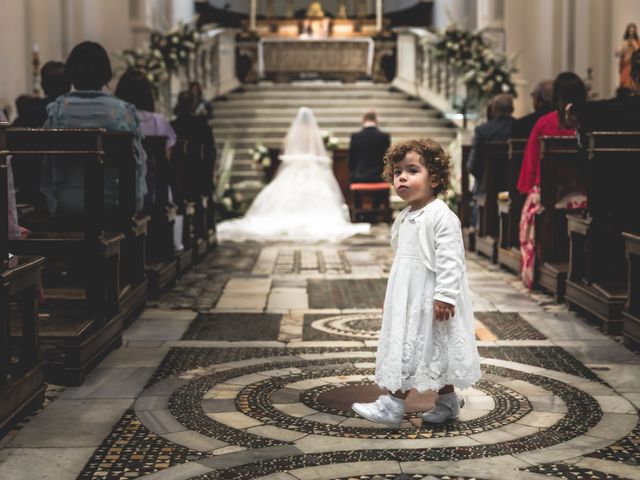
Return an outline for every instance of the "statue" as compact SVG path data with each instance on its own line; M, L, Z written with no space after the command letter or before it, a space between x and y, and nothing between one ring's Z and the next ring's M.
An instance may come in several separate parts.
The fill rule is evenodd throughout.
M339 8L336 17L340 19L346 19L347 17L346 7L345 2L344 0L340 0L339 3Z
M629 23L626 27L622 45L615 53L620 57L619 66L620 82L619 87L628 89L635 91L638 87L632 75L633 59L637 57L637 53L634 57L634 54L640 50L640 40L638 35L637 26L633 23Z
M320 1L316 0L312 1L307 10L307 18L324 18L325 16L324 12L322 8L321 3Z

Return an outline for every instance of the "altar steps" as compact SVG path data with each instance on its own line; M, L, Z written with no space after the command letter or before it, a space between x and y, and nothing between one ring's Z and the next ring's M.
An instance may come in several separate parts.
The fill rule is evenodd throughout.
M307 106L313 110L321 129L329 131L338 138L341 148L348 148L351 134L361 129L361 116L369 109L374 108L378 114L380 127L391 135L393 142L414 138L431 137L446 146L455 136L456 130L440 113L422 102L401 92L391 90L388 85L367 83L344 84L336 83L301 82L290 84L264 84L244 86L242 91L232 93L214 103L214 117L211 123L220 150L225 140L231 140L235 148L235 158L231 178L234 188L250 198L259 191L262 172L256 169L249 151L258 142L272 148L280 148L285 135L299 107Z

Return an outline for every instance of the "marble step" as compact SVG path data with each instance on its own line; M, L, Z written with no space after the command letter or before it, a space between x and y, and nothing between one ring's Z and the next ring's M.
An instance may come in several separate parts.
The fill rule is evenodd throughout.
M210 124L214 129L221 128L253 128L260 127L289 128L293 117L271 118L228 118L220 117L212 120ZM398 126L402 127L409 126L413 126L417 129L447 126L449 122L445 119L434 117L422 117L418 116L401 118L391 118L387 116L379 116L379 125L384 129ZM356 118L338 117L326 117L316 118L321 128L325 125L330 125L334 128L344 128L355 132L361 128L361 122L359 118L354 116Z
M222 127L214 128L214 135L226 138L243 138L249 136L261 138L284 138L288 129L287 127L266 127L248 127L241 129L233 127ZM415 126L401 127L403 126L389 126L384 129L392 136L412 136L419 135L446 136L451 134L451 129L445 126L439 127L418 128ZM354 128L344 127L331 128L327 125L322 127L324 127L331 131L333 135L339 138L349 138L352 133L358 130Z
M346 83L337 82L297 81L289 83L279 83L261 82L257 84L247 84L243 85L243 89L248 92L250 91L263 90L275 91L280 90L288 91L303 90L336 90L340 91L355 90L367 90L371 91L380 90L387 91L391 85L383 83L362 82Z
M280 108L284 107L297 108L304 106L314 109L316 107L333 107L338 110L344 108L356 108L367 109L372 108L376 109L384 107L401 108L414 104L414 108L422 108L422 103L417 101L413 102L406 99L385 97L372 99L367 99L349 98L339 99L339 103L330 99L313 96L303 99L290 98L276 99L265 98L247 99L243 97L228 101L223 101L215 102L214 108L219 110L232 109L240 107L251 108Z
M325 98L329 100L346 98L367 100L388 98L391 99L406 100L411 98L407 94L400 92L378 91L315 91L311 90L297 91L259 91L239 93L234 93L227 95L227 101L234 101L238 99L290 99Z

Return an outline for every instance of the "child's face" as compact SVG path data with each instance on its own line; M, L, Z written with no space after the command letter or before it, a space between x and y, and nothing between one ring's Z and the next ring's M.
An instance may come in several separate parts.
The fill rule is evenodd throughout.
M434 196L433 190L438 186L438 181L430 175L427 168L422 164L420 155L414 152L409 152L401 161L395 164L393 180L395 190L399 196L413 207L420 207L426 205Z

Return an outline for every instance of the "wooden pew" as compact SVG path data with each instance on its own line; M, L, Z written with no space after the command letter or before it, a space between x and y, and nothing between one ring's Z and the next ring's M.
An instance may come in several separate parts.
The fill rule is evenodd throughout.
M622 310L627 300L627 266L624 254L624 239L621 232L640 233L640 217L637 212L640 201L636 172L640 171L640 132L594 132L588 135L587 164L587 188L588 204L587 211L581 215L568 215L568 232L571 243L570 268L567 283L566 300L571 306L587 312L601 322L604 331L611 334L621 334L623 330Z
M126 321L133 320L144 307L148 291L148 282L145 270L147 233L150 216L136 213L136 176L134 138L131 132L110 132L102 133L102 142L105 155L105 168L111 168L116 169L119 180L119 196L117 209L105 217L105 229L110 232L122 233L126 236L121 244L120 265L120 310Z
M623 232L623 236L625 240L625 254L627 261L627 269L628 273L627 282L627 300L622 314L623 318L623 332L625 345L636 350L640 350L640 234L636 234L627 232Z
M45 387L43 365L39 347L37 313L38 309L38 294L41 283L41 268L45 259L41 257L12 256L9 260L7 216L8 211L6 130L9 124L0 124L0 257L2 261L0 265L0 437L4 434L16 419L26 411L37 408L43 403ZM10 315L13 302L17 306L16 310L20 315ZM11 334L15 330L20 330L20 336Z
M500 265L516 273L520 271L521 265L521 257L519 237L519 226L524 197L516 187L520 172L527 139L509 139L508 144L507 183L508 199L498 199L498 210L500 218L499 228L498 261Z
M178 208L178 214L183 214L183 219L182 240L184 248L184 252L191 252L192 263L199 259L196 254L195 245L195 202L188 200L185 196L185 190L187 182L187 141L183 139L178 139L172 149L170 163L170 184L173 194L173 200ZM184 264L179 261L179 274Z
M475 241L476 235L475 226L471 224L471 211L473 199L469 184L469 179L468 162L471 151L471 138L466 138L462 146L461 180L460 184L461 188L461 192L459 198L458 214L460 218L461 222L464 243L466 251L475 251Z
M194 221L194 246L197 259L203 258L207 251L217 243L215 225L214 176L216 157L216 150L214 145L198 144L190 142L187 146L187 162L184 189L186 200L195 204Z
M44 155L55 157L63 166L69 162L81 162L84 170L84 212L78 215L55 215L47 221L28 225L33 230L27 239L9 241L10 250L20 255L38 254L45 257L43 280L45 300L39 319L40 339L44 346L45 376L49 382L67 385L79 385L91 369L112 349L120 346L124 317L120 311L119 264L121 243L125 237L123 233L105 233L104 196L105 172L105 158L102 142L105 130L96 129L8 129L7 134L7 145L14 162L20 161L21 156ZM43 224L56 229L39 230Z
M536 254L536 271L537 285L552 294L557 301L562 301L564 297L566 279L569 266L569 248L567 234L567 210L555 208L555 204L570 190L579 190L585 186L585 159L579 150L576 138L572 136L546 136L541 138L540 187L540 197L541 209L535 218Z
M508 142L487 142L485 151L483 153L485 157L484 170L482 181L484 189L483 193L478 196L478 210L479 226L476 236L476 251L488 257L493 263L497 263L497 252L499 233L499 220L497 202L499 192L505 190L507 185Z
M148 187L151 197L143 211L150 216L146 249L146 272L149 283L149 295L155 298L167 287L173 285L177 277L178 262L174 254L173 227L177 211L177 207L169 202L168 190L169 180L169 165L166 152L166 136L146 136L142 142L147 155L148 175Z

